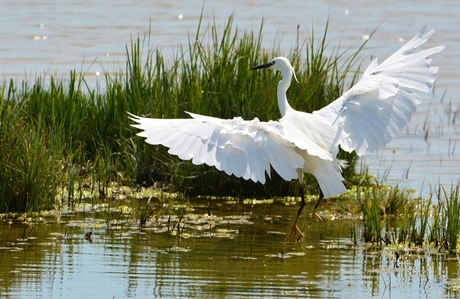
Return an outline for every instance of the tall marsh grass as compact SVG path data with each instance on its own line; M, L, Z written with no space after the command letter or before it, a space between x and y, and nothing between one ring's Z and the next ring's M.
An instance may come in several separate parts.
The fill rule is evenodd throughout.
M15 211L29 212L49 207L54 201L54 196L60 183L60 162L58 157L50 146L52 142L40 120L37 121L33 129L27 124L27 120L20 116L21 104L5 102L6 87L1 90L0 99L0 155L1 159L0 168L0 211L6 212Z
M438 234L442 236L444 243L444 247L453 250L457 249L458 242L460 235L460 185L452 186L450 192L443 187L445 186L440 186L437 193L439 205L439 210L441 214L440 219L436 222L440 223L436 227L441 230Z
M163 55L161 50L150 45L148 36L134 40L126 49L127 63L113 74L104 74L105 86L93 88L86 81L83 74L72 71L66 79L49 76L37 77L34 82L26 81L19 84L11 81L3 85L0 96L1 114L0 132L2 161L0 167L0 212L52 207L59 186L68 189L67 203L78 201L78 185L88 184L102 196L110 182L128 184L151 185L156 181L170 181L172 189L191 195L199 194L261 196L286 195L297 191L297 183L285 182L274 174L272 181L264 186L226 175L208 166L197 166L169 155L165 148L148 146L143 139L135 136L136 130L131 128L126 112L153 117L168 118L186 117L185 111L225 118L240 116L247 119L258 117L262 120L278 119L279 115L276 98L276 86L281 77L273 72L251 72L250 68L282 54L291 58L301 84L294 84L287 94L292 106L300 110L311 111L322 107L336 98L354 81L359 65L358 55L365 43L356 50L328 50L327 25L318 39L314 30L302 45L297 44L290 53L280 53L276 44L269 50L262 46L263 21L259 31L243 31L233 24L232 16L222 25L211 23L205 26L200 22L188 45L181 45L173 54ZM354 174L354 155L348 157L350 165L345 178ZM318 192L313 178L307 178L312 192Z
M414 246L432 246L453 252L457 250L460 234L460 198L460 185L452 186L449 191L443 186L439 186L437 190L433 191L428 199L414 197L410 191L402 191L396 188L378 186L370 186L358 187L354 196L359 205L363 218L363 231L362 235L363 241L378 244L402 244L409 247Z

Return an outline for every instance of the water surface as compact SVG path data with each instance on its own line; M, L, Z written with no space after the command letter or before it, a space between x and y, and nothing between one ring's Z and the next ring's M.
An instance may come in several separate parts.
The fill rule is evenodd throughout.
M180 240L171 231L176 231L180 208L149 220L145 229L140 229L133 216L125 217L105 209L51 217L27 223L22 219L5 219L0 225L0 260L2 267L0 274L0 298L7 298L253 298L400 298L405 295L411 298L457 298L458 294L450 285L458 284L459 262L457 257L421 249L400 250L401 257L396 268L394 252L388 248L364 247L361 241L355 246L351 232L360 233L359 220L329 220L324 223L315 223L305 230L305 238L299 243L283 243L284 239L297 207L277 204L232 204L220 202L210 202L210 209L214 216L208 216L207 203L196 200L187 207L188 212L181 221ZM305 228L309 220L302 218L300 225ZM91 243L83 236L92 231ZM166 229L169 218L169 233ZM110 203L111 208L118 203ZM155 208L160 209L157 201Z

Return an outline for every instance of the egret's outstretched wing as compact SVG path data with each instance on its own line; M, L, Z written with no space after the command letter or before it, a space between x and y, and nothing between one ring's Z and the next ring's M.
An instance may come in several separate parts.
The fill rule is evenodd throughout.
M421 97L413 91L429 92L433 86L438 68L430 66L431 62L429 56L443 50L445 46L440 46L416 52L417 48L428 40L435 30L427 31L424 27L415 37L387 59L379 65L376 59L368 66L359 82L335 101L320 110L313 112L329 119L330 123L339 126L339 130L336 143L341 145L343 149L350 152L355 150L359 156L365 154L367 150L372 152L386 145L395 136L400 132L411 118Z
M258 182L265 183L266 173L270 176L270 164L284 180L292 180L298 177L296 170L302 168L304 164L303 158L296 152L294 144L282 138L282 127L279 122L272 121L268 122L261 122L256 118L250 121L246 121L239 117L227 120L189 113L192 118L188 119L161 119L145 118L131 115L131 119L136 122L133 126L144 131L136 134L146 138L146 142L150 144L160 144L169 148L169 153L175 155L184 160L191 160L195 165L204 164L217 167L217 169L233 175Z

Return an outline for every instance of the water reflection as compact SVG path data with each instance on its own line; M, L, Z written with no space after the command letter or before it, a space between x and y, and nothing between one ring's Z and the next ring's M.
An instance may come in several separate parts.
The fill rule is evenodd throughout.
M448 284L458 277L459 265L457 257L449 259L446 254L429 254L424 251L414 251L400 252L397 268L393 250L361 247L352 243L352 230L356 223L350 220L337 220L314 224L307 231L306 238L299 243L283 243L286 229L290 227L294 209L277 205L242 205L237 212L234 206L213 203L211 207L214 214L235 219L244 216L249 221L241 222L229 222L212 227L207 234L195 234L193 226L184 222L183 236L180 240L170 232L139 229L134 218L125 222L125 226L101 225L99 219L108 218L103 214L95 212L62 217L57 222L55 217L35 224L25 224L18 220L3 221L0 227L0 260L3 266L0 275L0 286L2 297L11 298L83 298L95 298L200 297L205 298L228 297L235 298L266 297L359 298L390 298L402 295L413 297L437 297L454 298L459 294L449 289ZM85 240L84 235L92 230L92 242ZM235 232L233 236L217 233L218 230ZM206 204L196 203L197 211Z

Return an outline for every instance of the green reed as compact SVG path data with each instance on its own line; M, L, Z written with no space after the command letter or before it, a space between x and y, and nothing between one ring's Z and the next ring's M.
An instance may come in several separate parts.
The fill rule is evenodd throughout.
M83 73L72 71L68 77L58 78L46 75L20 84L10 81L0 89L1 118L0 131L2 161L0 165L1 186L0 193L0 211L22 211L39 208L51 208L65 203L53 201L62 186L68 191L65 201L69 204L82 200L81 186L89 184L96 196L104 196L109 182L150 186L156 181L170 181L170 188L188 195L206 194L211 195L266 196L297 194L297 182L285 182L274 173L269 184L261 185L226 175L211 167L197 166L169 155L164 147L147 145L142 138L135 136L137 131L131 127L126 112L153 117L170 118L188 117L185 111L225 118L240 116L247 119L257 117L264 121L280 118L275 94L280 75L272 71L251 71L250 67L266 62L280 54L291 58L300 84L294 83L288 93L290 104L298 110L311 111L322 107L336 98L355 81L358 68L359 54L365 43L356 50L349 49L342 51L335 44L333 52L328 49L327 28L317 37L313 29L311 36L288 53L281 53L276 42L270 50L262 47L263 20L258 31L245 31L237 28L231 16L223 26L212 22L206 25L200 19L195 36L191 36L188 45L183 45L170 55L164 55L159 47L152 47L149 36L135 39L126 47L127 63L112 74L105 74L102 86L93 87L86 81ZM347 181L353 176L356 156L346 155L350 165L345 174ZM319 190L313 178L306 177L310 187L309 192L315 193Z
M460 186L457 184L456 186L452 186L450 191L447 191L444 186L440 186L437 193L439 205L439 209L441 213L440 226L439 228L442 230L442 234L444 238L444 247L452 251L457 249L457 245L460 233L460 221L459 217L460 213Z
M365 242L380 242L381 240L382 227L381 210L382 212L380 203L382 198L381 197L379 188L371 188L358 193L357 199L360 205L363 216L363 237Z
M410 190L403 191L397 188L390 188L389 186L371 185L352 187L352 191L345 197L352 197L357 202L363 217L362 223L363 227L362 237L364 241L379 244L402 244L409 247L414 246L432 246L454 252L457 248L460 232L460 221L458 216L460 212L460 185L452 186L449 192L442 185L426 199L414 197ZM437 203L432 199L437 196Z
M414 210L417 199L413 198L410 190L402 190L396 187L392 188L388 186L380 185L369 185L367 184L353 188L350 196L354 197L360 209L363 219L363 232L362 237L365 242L381 243L384 242L388 243L393 242L405 242L410 234L413 238L414 219ZM392 228L397 226L397 234Z
M61 177L60 170L60 163L49 146L52 142L46 133L41 119L37 119L35 128L31 129L24 118L20 116L21 104L5 100L6 87L2 88L0 96L0 155L1 159L0 166L0 211L9 212L21 211L26 212L49 208L54 201L54 197L59 185ZM7 93L13 92L9 89Z
M456 251L460 229L459 213L460 209L459 185L450 187L452 188L448 192L442 184L435 193L437 197L437 204L433 203L433 192L428 199L413 199L406 202L403 207L404 211L397 220L397 243L406 243L410 246L413 245L417 246L432 245L439 248L443 248L449 251Z

